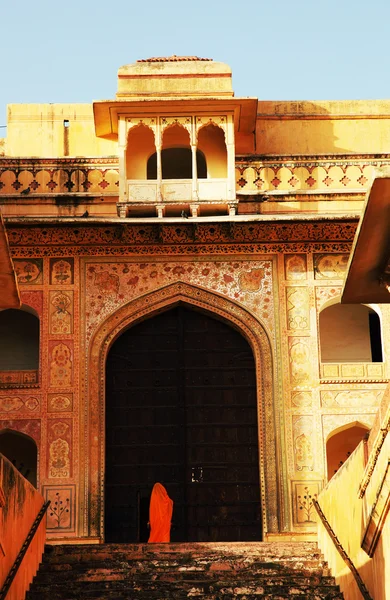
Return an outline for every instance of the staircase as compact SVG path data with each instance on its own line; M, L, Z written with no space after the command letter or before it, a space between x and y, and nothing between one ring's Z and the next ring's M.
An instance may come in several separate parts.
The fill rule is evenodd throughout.
M115 599L146 600L190 599L195 600L224 600L281 599L293 596L302 600L343 599L342 595L329 573L316 544L312 542L293 543L243 542L214 543L130 544L126 545L106 544L97 546L79 545L47 546L40 569L30 588L25 600Z

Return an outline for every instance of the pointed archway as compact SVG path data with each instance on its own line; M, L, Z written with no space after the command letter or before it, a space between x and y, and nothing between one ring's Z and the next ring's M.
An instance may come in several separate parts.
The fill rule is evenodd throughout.
M255 362L248 341L235 329L213 316L181 304L139 323L123 332L109 350L106 366L105 542L146 542L148 538L147 522L150 492L155 482L163 482L174 502L174 514L170 541L253 541L262 539L260 508L259 464Z
M271 347L268 334L265 327L247 310L225 297L185 283L179 282L157 290L139 298L123 306L107 318L97 330L92 338L86 366L87 380L85 411L84 409L86 485L84 490L85 508L83 530L90 537L104 538L105 457L105 417L106 399L105 370L108 353L115 340L127 329L150 317L182 304L215 316L237 330L248 342L252 350L255 362L260 486L260 498L263 535L280 531L284 518L279 501L279 493L283 486L277 466L278 456L275 422L275 407L273 385L273 369Z

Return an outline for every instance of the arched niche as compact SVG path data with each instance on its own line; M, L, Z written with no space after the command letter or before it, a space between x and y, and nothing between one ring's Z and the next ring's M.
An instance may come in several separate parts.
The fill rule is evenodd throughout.
M126 173L127 179L138 180L143 180L147 179L147 163L148 157L156 152L154 133L149 127L142 123L130 129L127 140L126 165Z
M213 123L209 123L198 130L198 141L197 145L198 149L204 153L207 164L207 178L227 178L227 150L224 131L219 127Z
M163 149L161 153L162 169L162 179L192 179L192 152L190 148L184 147L178 148L169 148ZM198 178L207 178L207 167L205 158L202 152L198 150L196 152L197 170ZM148 158L147 167L147 180L155 180L157 177L157 152Z
M337 471L344 463L360 443L367 435L369 431L369 427L357 421L355 421L338 428L331 432L328 437L326 443L327 470L328 476L329 481Z
M0 370L4 371L39 370L40 323L39 319L33 309L23 305L22 309L7 309L0 311Z
M245 309L222 296L184 283L175 283L141 297L122 307L104 321L92 338L86 366L87 376L87 402L85 406L86 446L87 487L85 498L88 504L86 508L87 519L86 534L104 539L104 509L105 399L105 365L108 352L111 346L124 330L153 315L177 305L183 304L214 315L236 329L245 337L252 348L256 366L260 488L261 508L264 534L281 531L286 524L287 518L279 501L282 485L279 466L283 457L279 457L277 439L282 434L275 427L275 406L273 384L273 370L271 346L266 328Z
M162 179L192 179L192 155L190 143L190 135L187 129L178 123L175 123L165 128L162 133L162 148L161 152L162 166Z
M30 437L20 432L9 429L0 431L0 453L4 455L27 480L35 487L37 487L37 446L34 440Z
M323 307L319 315L319 333L321 362L383 362L380 318L378 314L372 307L360 304L341 304L337 301Z

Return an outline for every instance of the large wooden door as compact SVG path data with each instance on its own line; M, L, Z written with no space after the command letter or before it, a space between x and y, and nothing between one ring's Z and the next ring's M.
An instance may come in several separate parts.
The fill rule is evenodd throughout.
M174 508L171 541L244 541L261 539L256 387L254 360L249 344L237 331L220 321L202 313L183 307L177 307L140 323L123 333L112 346L107 360L106 379L106 468L105 491L105 540L113 542L146 541L149 497L153 484L158 481L164 485L174 502Z

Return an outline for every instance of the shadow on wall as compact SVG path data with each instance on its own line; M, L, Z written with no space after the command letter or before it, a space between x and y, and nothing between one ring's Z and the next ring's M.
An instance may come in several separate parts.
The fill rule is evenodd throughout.
M367 132L367 121L361 118L362 108L358 101L341 102L333 101L314 102L306 101L259 101L256 134L257 145L256 153L262 155L272 154L277 155L304 155L374 153L390 151L390 143L384 148L378 148L378 139L383 140L383 124L381 119L370 119L370 128ZM378 113L377 103L368 101L363 108L363 114L373 114ZM359 114L359 118L353 117Z

